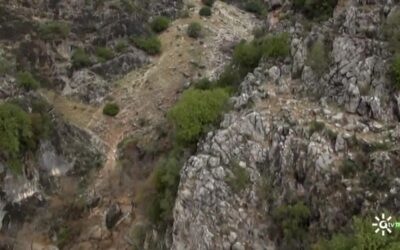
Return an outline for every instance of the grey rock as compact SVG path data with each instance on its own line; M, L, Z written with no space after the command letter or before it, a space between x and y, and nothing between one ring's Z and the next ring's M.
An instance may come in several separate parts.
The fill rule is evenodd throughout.
M149 60L145 53L141 51L135 49L135 50L117 57L104 63L98 64L91 67L91 70L101 76L107 79L112 79L113 77L122 75L127 73L133 69L138 68L143 65L149 63Z
M280 69L276 66L271 67L268 71L269 77L270 77L272 81L276 82L279 79L280 75Z
M358 87L352 84L350 84L347 93L347 100L348 100L345 106L345 107L348 112L355 113L360 103L360 93Z
M72 76L71 80L67 80L63 90L63 95L68 96L73 96L86 103L97 104L101 103L108 92L110 91L111 85L98 75L91 71L86 69L74 72L73 76Z

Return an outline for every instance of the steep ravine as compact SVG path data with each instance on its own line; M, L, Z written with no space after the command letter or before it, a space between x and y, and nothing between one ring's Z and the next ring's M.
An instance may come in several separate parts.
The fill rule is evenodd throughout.
M223 52L223 48L244 39L251 39L253 27L259 22L254 16L226 3L218 2L213 6L213 16L206 18L201 18L197 15L201 5L200 1L186 2L192 6L190 10L190 17L178 19L172 22L168 30L161 34L162 52L160 56L150 57L150 63L129 73L117 82L116 86L106 95L106 99L115 101L121 108L120 114L113 118L105 117L102 113L102 106L97 106L75 101L48 90L38 91L54 108L55 112L62 114L67 121L89 131L103 143L106 154L105 164L98 171L92 171L83 190L72 188L73 183L66 181L61 188L66 190L71 187L71 195L77 195L85 199L99 199L95 207L82 214L77 218L73 218L74 211L64 211L71 214L71 220L61 223L69 228L73 228L73 232L65 246L69 249L129 249L129 242L126 238L132 224L135 220L140 221L140 216L136 212L132 202L137 191L138 182L144 181L137 177L122 177L127 174L118 166L117 159L118 144L126 138L135 137L140 139L144 144L156 135L158 127L165 122L165 113L175 102L183 88L192 80L202 76L213 77L221 71L225 63L229 62L230 52ZM46 228L41 225L66 208L62 191L55 197L48 197L48 216L45 211L39 212L37 218L22 228L15 239L15 249L26 249L33 245L35 249L44 249L52 241L39 228ZM121 221L110 231L105 224L105 215L111 204L118 204L122 212ZM199 21L203 25L205 32L204 38L197 40L190 38L186 35L187 25L194 20Z

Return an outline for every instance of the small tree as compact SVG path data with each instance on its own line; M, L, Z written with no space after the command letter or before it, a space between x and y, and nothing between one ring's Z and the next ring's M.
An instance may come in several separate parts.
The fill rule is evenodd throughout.
M80 68L89 66L93 63L92 62L89 56L84 49L80 48L77 48L73 53L71 58L73 67L76 68Z
M155 36L151 36L149 37L145 37L133 38L133 41L136 46L151 55L155 55L160 53L161 51L161 41Z
M216 89L208 90L190 89L184 92L180 99L168 113L168 117L174 126L177 140L183 144L190 144L196 142L199 137L207 130L208 126L217 122L224 108L229 96L225 89L218 88Z
M210 7L206 6L204 7L202 7L199 12L199 15L202 16L211 16L212 12Z
M154 18L150 25L153 31L159 33L165 30L169 27L170 23L170 20L167 18L162 16L158 16Z
M115 116L118 114L120 110L118 105L115 103L108 103L104 106L103 110L103 114L105 115L114 117Z
M96 51L96 56L103 62L112 59L114 56L114 51L113 53L112 49L105 47L97 47L95 53Z
M32 132L31 122L29 118L28 114L19 107L13 104L5 103L0 105L0 154L7 159L13 159L17 158L20 152L26 147L30 144L30 141L33 135Z
M254 13L261 16L265 15L267 11L265 4L259 0L251 0L245 3L245 10L249 12Z
M193 22L189 24L187 31L188 36L194 38L199 38L202 34L202 27L200 23L196 22Z
M38 81L34 78L30 72L25 72L25 71L23 72L19 72L17 75L17 81L18 85L26 90L36 90L39 86L40 85Z

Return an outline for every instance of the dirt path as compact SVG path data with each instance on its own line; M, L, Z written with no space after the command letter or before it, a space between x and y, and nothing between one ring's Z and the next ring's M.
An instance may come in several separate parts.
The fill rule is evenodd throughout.
M183 87L194 78L207 76L212 77L222 70L224 66L229 60L229 56L220 49L240 39L251 39L253 29L259 22L254 16L225 3L217 1L213 7L213 15L208 18L202 18L197 14L202 5L200 0L186 1L186 5L194 6L190 11L190 17L175 20L167 30L159 36L162 43L162 55L152 58L152 62L144 67L128 74L119 81L117 86L108 97L116 102L121 108L120 114L113 118L107 117L102 114L102 107L95 107L72 101L66 98L49 92L45 94L53 104L56 110L71 122L94 132L108 147L107 160L103 168L93 176L93 180L88 189L100 194L103 202L91 212L89 218L84 218L85 224L80 232L85 232L79 237L79 241L73 249L94 249L92 244L101 249L109 249L116 241L120 242L116 249L125 249L127 243L122 239L124 235L117 232L123 232L129 224L120 226L111 236L104 227L104 213L111 202L119 202L126 218L131 220L132 185L122 188L118 187L117 146L123 139L135 133L154 133L157 125L165 122L165 113L176 101ZM186 35L186 27L193 21L198 21L203 25L205 36L197 40L190 38ZM93 244L90 233L97 228L101 231L100 235Z

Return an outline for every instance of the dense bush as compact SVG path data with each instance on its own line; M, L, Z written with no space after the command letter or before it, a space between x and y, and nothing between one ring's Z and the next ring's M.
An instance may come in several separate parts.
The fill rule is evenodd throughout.
M179 100L173 108L168 113L168 117L172 123L174 125L178 142L185 144L190 144L196 142L201 135L206 131L208 126L217 122L224 108L229 96L225 89L218 88L217 89L207 90L191 89L184 92Z
M18 85L26 90L36 90L40 85L38 81L34 78L30 72L19 72L17 75L17 81Z
M322 240L313 246L313 250L365 250L392 250L399 249L400 241L400 233L394 229L392 233L385 236L383 236L379 233L375 233L374 229L371 225L373 221L369 219L353 218L352 232L344 234L342 233L338 233L332 236L331 240Z
M260 49L261 48L257 46L253 43L250 43L242 42L235 48L233 56L233 62L238 65L247 69L251 70L255 68L258 64L262 56Z
M167 18L162 16L158 16L154 18L150 25L152 30L155 32L159 33L165 30L169 27L170 23L170 20Z
M210 7L206 6L204 7L202 7L199 11L199 15L202 16L211 16L212 12Z
M353 160L349 159L345 159L342 164L340 168L340 172L342 173L345 178L350 178L354 177L354 176L361 168L357 162Z
M330 60L329 61L329 56L327 52L327 50L324 44L321 40L317 40L312 46L309 51L307 56L306 65L310 66L313 70L318 76L322 76L329 68Z
M29 118L28 114L19 107L13 104L4 103L0 105L0 152L4 157L9 158L16 157L21 152L24 147L30 143L32 136L32 129L31 122Z
M92 60L91 60L89 55L87 54L85 50L81 48L77 48L73 53L71 59L73 68L77 68L76 69L89 66L92 64Z
M290 247L287 249L297 249L305 243L307 234L309 221L311 214L310 210L303 202L299 202L293 205L284 205L277 208L272 212L272 218L274 222L278 227L278 231L279 231L285 244Z
M39 26L38 30L39 34L42 39L47 40L65 39L68 35L70 32L70 28L68 24L64 22L50 21L49 22L41 23Z
M267 9L264 3L260 0L251 0L247 2L246 2L244 6L245 10L249 12L254 13L261 16L265 15L267 13Z
M334 9L337 4L338 0L292 0L294 9L303 13L307 18L312 19L319 20L323 20L327 19L332 16Z
M228 176L227 176L225 180L230 187L231 187L234 192L240 192L240 191L245 189L250 183L250 176L247 170L239 165L236 161L231 164L232 170L232 174L234 175Z
M108 116L112 116L112 117L117 115L118 114L120 110L118 105L115 103L108 103L104 106L103 110L103 114Z
M202 3L207 6L209 7L213 7L211 6L214 4L215 0L202 0Z
M392 63L391 68L392 81L395 88L399 90L400 88L400 54L397 54L394 58Z
M173 220L172 213L179 184L180 178L180 170L183 164L183 162L179 152L172 152L167 156L159 161L155 169L151 178L152 185L156 191L149 197L145 197L150 204L147 210L147 214L150 220L154 223L159 225L167 223Z
M32 139L33 135L31 121L27 113L17 106L13 104L4 103L0 105L0 154L1 158L5 159L7 165L13 173L17 174L21 173L22 169L22 165L21 158L20 154L25 150L30 148L33 143Z
M151 55L155 55L160 53L161 51L161 41L155 36L151 36L149 37L145 37L133 38L133 41L136 46Z
M192 83L192 84L196 89L200 89L204 90L212 88L213 83L207 78L204 78L197 80Z
M100 60L102 62L112 59L114 56L114 51L113 53L112 49L105 47L97 47L95 51L96 55Z
M228 65L221 74L216 82L216 86L233 88L237 88L247 73L243 70L238 69L232 66L233 65Z
M187 31L188 36L193 38L197 38L201 36L202 34L202 27L200 23L197 22L193 22L189 24Z
M289 38L286 33L283 33L272 36L267 36L262 38L256 39L249 43L243 42L238 45L235 49L233 57L233 63L243 68L247 72L251 71L257 66L259 62L262 57L269 58L282 58L288 56L290 52L289 43Z

